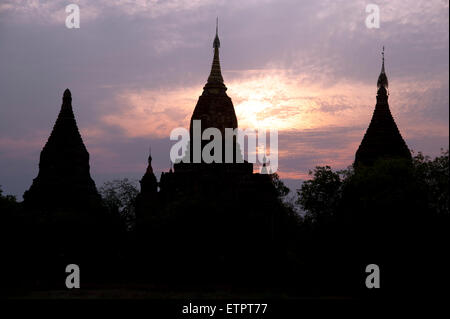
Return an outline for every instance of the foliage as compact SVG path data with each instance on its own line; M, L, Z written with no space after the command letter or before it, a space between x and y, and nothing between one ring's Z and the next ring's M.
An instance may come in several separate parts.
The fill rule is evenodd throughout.
M133 228L135 217L135 206L136 198L139 193L135 181L130 181L126 178L124 178L105 182L99 190L105 204L109 209L112 212L118 213L127 225L127 229L129 230Z
M19 208L19 204L17 201L16 197L12 195L3 195L3 191L0 184L0 210L1 212L12 213L18 210Z
M271 173L272 182L276 190L278 198L282 199L288 195L290 191L290 190L282 181L277 173L273 173L272 175Z
M433 161L429 156L425 156L420 152L413 158L413 162L417 176L422 182L426 186L426 190L428 195L428 202L431 210L440 215L449 213L449 150L445 151L441 148L441 156L436 157Z
M306 212L306 217L313 221L317 221L322 218L331 217L335 211L339 203L342 193L342 187L346 177L350 174L350 170L334 172L330 166L317 166L313 171L309 171L309 173L313 178L304 182L301 187L297 192L298 197L296 203L300 205L301 209Z
M343 171L333 171L330 166L316 167L310 174L313 178L304 182L301 189L297 190L297 203L306 212L306 216L317 222L321 217L330 218L342 209L349 210L348 204L352 204L354 210L377 212L379 216L390 211L398 210L400 205L404 205L402 210L411 212L420 211L426 211L432 214L448 214L449 190L449 151L447 150L433 160L419 152L413 159L412 164L407 161L394 159L377 161L372 167L360 167L356 173L350 168ZM359 205L357 209L354 205Z

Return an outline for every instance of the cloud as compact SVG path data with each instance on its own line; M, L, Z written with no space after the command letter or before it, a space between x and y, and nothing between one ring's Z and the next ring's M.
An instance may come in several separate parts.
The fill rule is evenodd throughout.
M71 3L77 4L80 9L80 16L82 16L83 22L90 22L100 17L104 14L110 14L134 16L143 16L147 18L154 18L171 13L182 11L191 11L214 2L211 0L168 0L164 1L152 0L98 0L94 1L82 0L74 0L69 3L64 3L57 0L48 0L44 1L38 0L7 0L0 5L0 14L8 14L20 19L23 22L54 24L64 22L67 15L64 10L66 6Z
M117 112L113 113L109 112L101 117L101 121L107 124L122 128L125 134L130 137L146 136L163 137L168 137L172 129L188 125L191 113L195 104L195 94L193 89L179 89L170 91L156 90L142 90L136 91L128 90L120 92L115 98L114 103L117 107Z
M368 88L357 83L334 86L325 89L315 85L305 86L292 75L283 70L246 70L233 73L231 80L226 82L228 87L228 94L233 100L240 128L263 129L275 128L279 130L298 130L328 126L338 120L343 124L354 121L356 117L363 114L361 105L367 105L374 94L375 88ZM196 85L191 87L144 90L134 90L128 89L117 92L112 101L107 100L103 102L105 114L101 118L102 122L120 127L129 137L144 136L150 136L168 137L172 129L179 127L188 127L190 118L198 97L202 91L202 86ZM357 97L351 94L355 89L360 93ZM109 105L116 105L112 109ZM225 71L225 76L229 73Z
M148 145L152 144L154 162L157 172L168 168L170 143L167 136L174 127L186 127L211 67L215 17L220 16L221 64L229 95L234 103L240 127L278 128L280 132L280 176L306 179L308 170L317 165L330 164L339 169L349 165L368 125L375 105L376 82L381 66L380 48L386 45L386 67L390 85L390 107L402 134L411 148L436 155L441 147L448 147L449 64L448 1L376 1L381 10L381 29L366 29L365 1L295 0L259 1L214 1L210 0L124 1L115 0L77 1L81 10L81 29L71 30L64 27L66 3L59 1L4 1L0 4L0 70L0 137L0 166L6 168L0 172L0 181L6 190L13 189L16 194L22 193L36 174L39 152L50 132L59 110L63 90L68 87L72 90L74 110L80 130L90 153L93 177L100 181L117 175L139 178L145 168Z

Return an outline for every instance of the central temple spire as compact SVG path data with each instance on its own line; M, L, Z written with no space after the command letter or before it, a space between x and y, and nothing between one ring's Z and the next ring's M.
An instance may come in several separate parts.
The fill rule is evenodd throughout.
M213 45L213 48L220 48L220 41L218 35L218 16L216 19L216 33Z
M226 94L227 89L224 83L221 71L219 56L219 52L220 42L218 32L218 20L216 20L216 31L213 43L214 55L211 71L207 82L203 88L203 92L199 98L193 112L190 123L190 133L191 141L193 141L194 121L200 120L202 133L209 128L215 128L219 130L224 138L226 128L234 129L238 128L238 123L233 104L231 98ZM193 147L193 143L190 143L189 156L193 156L194 152ZM174 165L175 173L177 170L177 164ZM202 145L207 143L204 140ZM223 141L222 145L225 145ZM191 158L191 164L193 161Z
M216 32L215 37L213 42L214 54L211 70L210 74L208 78L207 83L205 87L216 87L225 88L225 91L226 90L221 72L220 62L219 55L220 42L218 34L218 18L216 18Z

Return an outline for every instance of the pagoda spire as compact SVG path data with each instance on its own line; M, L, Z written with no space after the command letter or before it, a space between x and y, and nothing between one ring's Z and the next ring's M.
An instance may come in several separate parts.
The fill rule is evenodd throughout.
M210 75L209 76L205 88L208 87L216 86L221 87L226 89L225 87L223 78L221 72L220 60L219 56L220 40L218 34L218 18L216 18L216 32L215 37L213 42L214 54Z
M395 122L390 110L388 102L388 81L385 73L384 58L384 48L383 46L382 57L382 65L381 72L378 78L377 85L378 89L376 99L376 104L370 124L356 153L354 165L356 167L360 165L369 166L374 164L377 159L402 158L407 160L411 160L411 154Z
M387 91L388 87L388 81L387 76L385 72L385 60L384 51L384 47L383 45L382 54L382 66L380 74L378 78L377 85L378 89L380 89L382 87L384 87Z
M61 108L51 133L47 141L40 154L39 169L38 176L34 179L30 188L24 195L24 200L27 206L35 208L44 207L48 208L53 206L58 207L64 207L72 209L77 206L86 204L86 202L100 204L100 199L95 184L90 175L89 154L84 144L78 129L72 106L72 98L70 90L66 89L63 94Z
M201 121L201 133L210 128L217 128L222 134L223 140L226 134L226 128L234 129L238 128L238 123L233 104L231 98L226 94L227 89L224 83L220 67L219 52L220 42L218 32L218 20L216 20L216 34L213 42L214 56L210 74L201 94L194 109L190 122L190 140L194 142L194 121ZM190 143L189 149L186 154L190 159L190 163L194 163L194 143ZM175 163L173 168L175 172L184 165L181 163ZM202 149L207 144L206 141L201 141ZM225 141L223 141L221 146L225 146ZM222 156L226 153L222 150Z
M156 195L158 183L152 167L152 165L151 146L149 146L148 166L145 173L140 181L141 189L141 194L151 193Z
M70 90L68 88L63 92L62 103L61 108L57 119L57 123L60 124L61 121L66 120L70 121L71 122L75 119L72 107L72 98ZM72 129L73 127L72 122L71 125ZM58 129L59 127L61 125L58 125ZM76 128L76 123L75 126ZM70 125L65 125L68 126Z
M218 17L216 17L216 33L215 38L213 44L213 48L220 48L220 41L218 35Z
M152 161L151 150L151 146L149 146L149 151L148 162L148 166L146 172L146 173L153 174Z
M260 173L263 174L268 174L267 166L267 162L265 154L264 155L263 159L263 163Z

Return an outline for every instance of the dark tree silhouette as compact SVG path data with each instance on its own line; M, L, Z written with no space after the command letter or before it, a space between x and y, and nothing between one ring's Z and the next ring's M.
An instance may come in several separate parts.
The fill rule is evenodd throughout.
M11 214L16 211L20 209L20 205L17 201L16 197L12 195L3 195L3 192L1 184L0 187L0 211L4 214Z
M448 239L449 216L448 211L448 150L432 160L420 153L410 161L406 159L380 159L369 166L359 165L356 170L334 171L329 167L317 167L312 174L313 178L303 184L298 193L297 203L307 212L302 227L310 234L302 237L310 248L303 252L308 262L314 265L335 264L333 275L329 278L323 276L322 271L326 274L326 270L316 266L315 271L321 273L319 282L328 282L328 287L350 287L353 292L364 290L364 267L371 263L377 263L385 272L385 292L419 293L419 289L433 286L433 278L437 281L437 272L442 276L445 272L442 252ZM339 259L343 261L337 265L334 261ZM340 277L344 281L332 281Z
M317 166L313 171L309 171L309 173L312 177L312 179L305 181L297 192L298 197L296 203L300 206L302 210L306 212L306 217L314 221L318 221L325 218L331 218L335 213L342 196L342 185L343 187L345 176L351 173L348 171L333 171L330 166Z
M424 156L420 151L413 159L416 175L422 182L426 188L428 198L427 201L430 210L436 214L441 215L449 214L449 150L445 151L441 148L441 156L438 156L432 160L429 156Z
M112 213L117 213L126 225L127 230L133 230L136 218L135 213L136 198L139 193L136 182L125 179L117 179L110 181L106 181L99 189L99 191L105 204Z

